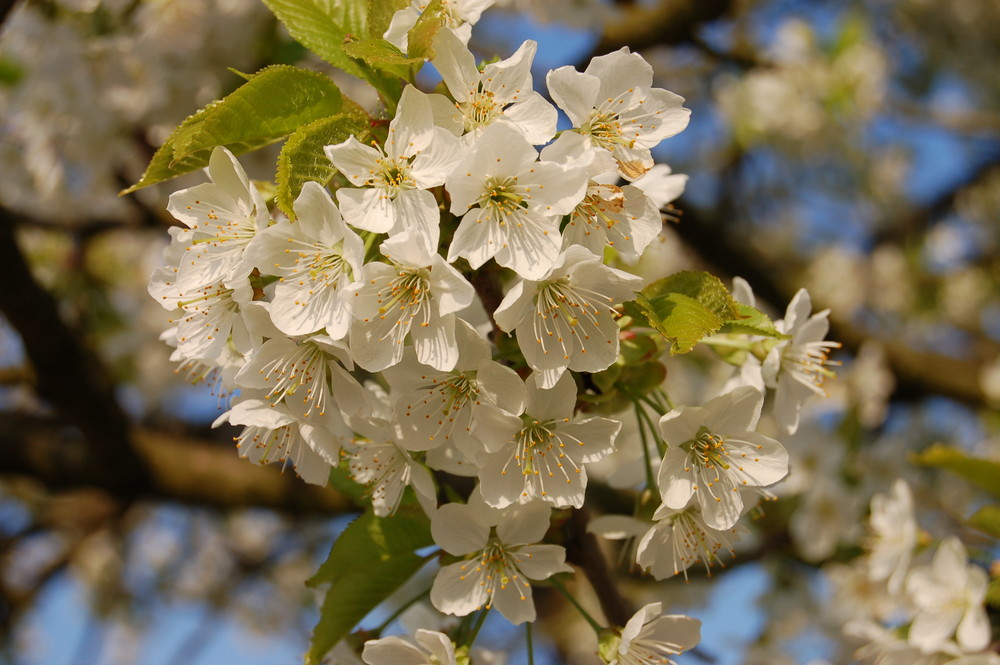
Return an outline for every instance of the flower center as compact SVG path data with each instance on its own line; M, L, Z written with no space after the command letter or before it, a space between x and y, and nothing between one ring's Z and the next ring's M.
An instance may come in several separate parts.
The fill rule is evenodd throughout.
M515 445L514 460L525 476L539 474L539 465L535 460L535 454L543 457L553 448L555 437L550 428L551 423L541 423L526 416L521 416L526 426L515 435Z
M267 396L274 406L281 400L287 401L301 389L306 389L301 402L308 405L304 415L308 417L315 408L321 417L326 414L327 402L330 398L328 382L329 369L328 364L330 359L326 352L315 344L307 342L299 346L297 350L289 356L276 358L262 367L260 373L268 383L274 382Z
M527 209L528 205L524 198L519 192L516 177L492 177L486 181L483 192L477 202L480 207L490 210L493 219L503 226L509 216Z
M490 124L502 113L503 107L495 101L493 92L484 88L481 82L466 101L456 103L456 106L463 115L464 125L464 131L468 132Z
M835 378L836 373L827 366L841 363L829 360L828 355L831 349L839 349L842 345L838 342L824 340L795 345L791 344L787 346L783 355L783 367L789 371L794 379L814 392L821 395L828 396L822 385L826 378Z
M402 191L416 188L416 184L411 175L410 160L405 157L394 158L385 157L376 161L380 168L377 180L373 181L373 185L385 191L390 198L394 198Z
M594 142L611 151L618 146L632 148L635 143L635 138L629 138L625 136L621 120L617 114L594 109L591 113L590 118L578 128L580 133L590 137Z
M709 431L706 426L701 426L695 438L685 443L682 447L687 447L690 453L688 459L693 459L701 466L707 469L729 469L730 465L726 460L730 454L725 447L725 440Z

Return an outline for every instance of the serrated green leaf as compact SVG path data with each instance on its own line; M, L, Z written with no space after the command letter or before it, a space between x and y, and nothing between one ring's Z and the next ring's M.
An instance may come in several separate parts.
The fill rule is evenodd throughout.
M636 307L625 309L626 313L635 316L637 308L650 325L671 341L671 354L687 353L699 340L720 330L724 322L740 318L738 304L720 280L705 271L683 271L648 284L635 300Z
M713 275L703 271L682 271L656 281L643 288L642 294L651 300L667 294L678 293L697 301L723 321L738 320L740 316L739 303L737 303L721 280Z
M745 334L763 336L779 339L790 339L789 335L781 333L767 315L752 306L737 302L736 304L739 314L738 318L726 321L719 332L723 334Z
M426 559L415 554L416 550L433 544L428 517L418 509L407 511L402 509L393 516L382 518L366 513L352 522L334 543L327 560L306 584L312 586L329 583L320 618L314 630L306 663L319 663L325 653L350 632L356 624L407 580L425 563Z
M986 459L971 457L958 449L938 444L930 447L914 457L914 462L921 465L944 468L961 476L995 496L1000 497L1000 463Z
M411 66L424 63L424 58L408 57L394 45L384 39L378 38L370 38L346 43L343 48L350 57L361 60L376 70L384 72L398 78L409 80Z
M432 0L424 9L414 26L408 33L408 52L410 56L428 59L434 58L433 41L439 30L447 24L448 18L442 0Z
M324 655L351 631L362 619L410 578L426 563L425 559L412 553L398 555L381 561L362 562L362 569L355 574L341 577L327 590L319 620L314 629L306 661L307 665L320 663Z
M393 16L398 11L410 6L410 0L368 0L368 12L369 34L373 37L381 37L389 27Z
M354 76L363 77L362 69L343 50L344 40L369 38L368 0L263 0L265 4L286 28L294 38L324 60Z
M680 293L666 293L651 299L640 297L636 301L645 312L651 326L671 342L670 354L674 355L689 352L699 340L718 331L724 321L716 314L693 298Z
M202 168L208 163L212 150L217 146L225 146L237 155L268 145L284 138L303 125L317 119L337 114L343 104L340 91L327 75L285 65L272 65L252 76L250 80L225 98L214 102L186 119L157 150L139 182L124 190L123 194Z
M333 544L329 556L316 573L306 584L313 587L326 583L335 582L341 577L350 576L353 571L376 561L385 561L401 554L408 553L433 544L428 517L419 509L404 512L401 508L394 516L383 518L367 513L353 521Z
M968 525L993 537L1000 539L1000 506L996 505L988 505L982 507L967 520Z
M353 115L340 114L315 121L296 130L282 148L277 161L277 190L276 201L280 209L288 215L290 219L295 219L293 203L300 193L306 181L315 181L326 186L337 172L324 152L325 146L343 142L353 135L359 140L365 142L368 131L367 123Z

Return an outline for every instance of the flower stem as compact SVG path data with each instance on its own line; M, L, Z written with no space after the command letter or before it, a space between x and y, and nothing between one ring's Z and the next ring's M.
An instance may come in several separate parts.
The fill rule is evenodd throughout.
M599 636L604 627L595 620L579 603L568 591L560 581L554 578L550 578L549 581L576 609L592 628Z
M651 454L649 448L649 443L644 425L644 420L642 416L642 405L637 401L634 403L645 466L647 487L651 489L655 487L655 477L653 471Z
M527 651L528 665L534 665L532 637L532 622L525 622L526 641Z
M469 646L473 644L481 629L489 612L489 608L487 608L482 610L477 618L470 634L464 642Z

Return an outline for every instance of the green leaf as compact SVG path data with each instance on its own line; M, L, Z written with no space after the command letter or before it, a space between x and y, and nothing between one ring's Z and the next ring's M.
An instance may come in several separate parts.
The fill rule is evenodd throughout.
M266 5L288 30L292 37L308 48L324 60L354 76L363 77L362 69L343 50L344 42L353 39L361 39L369 37L368 18L368 0L263 0Z
M306 181L315 181L326 186L337 172L324 152L325 146L343 142L353 135L363 143L368 133L368 123L354 115L339 114L315 121L296 130L282 148L277 161L277 190L276 201L280 209L294 220L293 203L300 193Z
M417 509L405 512L399 510L394 516L383 518L367 513L353 521L334 543L327 559L320 567L316 574L305 583L313 587L324 583L335 582L343 576L350 577L355 568L360 569L376 561L385 561L401 554L408 553L433 544L429 521L422 511Z
M372 38L346 43L342 48L350 57L361 60L377 71L385 72L395 77L409 80L411 66L424 63L424 58L408 57L394 45L384 39L378 38Z
M995 496L1000 497L1000 463L986 459L972 457L955 448L938 444L930 447L914 457L914 462L921 465L937 467L946 469L961 476Z
M634 302L651 326L671 341L671 354L687 353L699 340L720 330L725 322L741 317L737 303L720 280L707 272L697 271L682 271L652 283L643 289Z
M439 30L447 24L448 18L442 0L432 0L424 9L413 28L408 32L408 51L410 56L429 59L434 56L433 41Z
M404 512L400 510L395 516L382 518L366 513L351 523L334 543L327 560L306 584L313 587L326 583L330 584L323 605L319 621L314 629L306 663L319 663L328 650L348 634L358 622L396 590L424 565L426 559L416 554L416 550L433 544L428 518L419 510Z
M342 99L339 89L327 75L285 65L274 65L261 70L246 83L226 97L211 104L184 120L156 152L140 181L120 193L125 194L203 167L208 163L212 150L217 146L225 146L238 155L273 143L287 136L303 125L317 119L334 115L341 109Z
M790 336L780 332L766 314L751 306L737 302L736 304L739 314L738 318L726 321L719 332L725 334L745 334L772 337L778 339L790 339Z
M968 525L993 537L1000 539L1000 506L996 505L988 505L982 507L968 519Z
M410 0L368 0L368 12L369 34L374 37L380 37L385 33L391 22L392 17L396 12L410 6Z
M314 629L306 661L307 665L320 663L324 655L351 631L364 617L401 586L426 563L426 559L411 553L396 556L386 560L367 563L353 574L340 579L328 589L322 606L319 620Z

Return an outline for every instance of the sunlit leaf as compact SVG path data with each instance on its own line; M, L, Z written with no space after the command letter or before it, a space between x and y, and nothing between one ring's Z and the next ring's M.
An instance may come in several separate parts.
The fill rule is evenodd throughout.
M914 457L915 463L922 465L943 468L955 473L994 495L1000 497L1000 463L990 460L968 456L962 450L942 445L933 445Z

